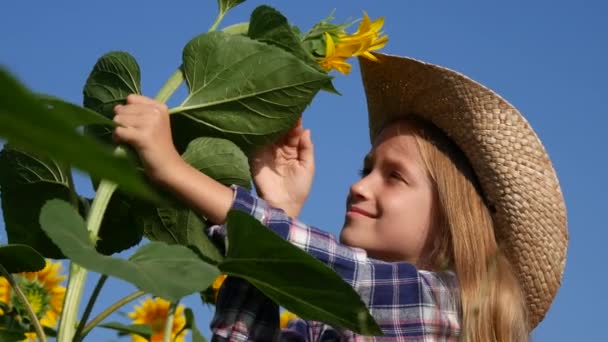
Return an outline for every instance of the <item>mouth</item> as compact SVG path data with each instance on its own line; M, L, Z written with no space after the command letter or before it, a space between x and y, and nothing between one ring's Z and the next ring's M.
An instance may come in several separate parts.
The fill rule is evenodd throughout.
M375 218L375 215L361 208L354 206L350 206L347 211L347 216L362 216L371 218Z

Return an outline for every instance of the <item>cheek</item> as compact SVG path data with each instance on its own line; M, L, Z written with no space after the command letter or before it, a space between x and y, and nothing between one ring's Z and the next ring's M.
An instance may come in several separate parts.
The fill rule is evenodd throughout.
M431 223L431 198L425 194L413 194L414 196L404 196L388 199L383 202L383 209L382 221L377 228L377 234L382 239L385 244L393 246L408 246L409 250L414 245L418 245L425 242Z

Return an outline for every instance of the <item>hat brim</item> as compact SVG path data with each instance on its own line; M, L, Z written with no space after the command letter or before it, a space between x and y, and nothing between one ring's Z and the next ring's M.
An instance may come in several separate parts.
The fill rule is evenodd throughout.
M359 61L368 107L370 137L372 142L384 124L401 116L416 115L431 122L447 134L466 155L477 176L489 205L494 207L493 219L497 238L503 251L511 263L522 286L529 312L529 322L532 330L543 319L552 302L561 283L564 268L568 238L565 203L554 168L545 149L525 118L510 104L496 93L456 71L410 58L376 53L378 63L359 57Z

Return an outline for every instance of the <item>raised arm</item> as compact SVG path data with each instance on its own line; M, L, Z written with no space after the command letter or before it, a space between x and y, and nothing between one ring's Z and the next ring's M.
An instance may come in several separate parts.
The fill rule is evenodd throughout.
M176 150L172 139L168 109L164 104L146 97L132 94L127 97L126 105L116 105L114 121L120 125L114 131L113 139L118 143L129 144L138 152L146 173L151 180L167 188L211 221L218 224L224 223L233 199L233 190L202 173L185 162Z

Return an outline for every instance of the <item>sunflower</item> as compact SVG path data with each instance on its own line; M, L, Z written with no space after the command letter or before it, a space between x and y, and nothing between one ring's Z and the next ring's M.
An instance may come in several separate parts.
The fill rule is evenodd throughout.
M66 289L61 284L65 278L61 273L61 262L53 262L46 260L45 266L42 270L35 272L25 272L14 275L15 281L24 293L33 310L40 321L41 325L48 327L55 327L61 312ZM27 319L28 315L24 306L11 289L8 281L5 277L0 277L0 302L5 303L9 309L19 316ZM36 337L35 333L27 333L26 336L31 341L35 341ZM5 315L4 311L0 310L0 315Z
M136 306L133 312L127 314L132 320L132 324L146 324L151 326L152 330L151 342L161 342L163 338L166 320L168 316L170 302L158 297L154 298L147 298L140 303L140 306ZM178 305L175 312L171 335L171 341L180 342L184 342L187 331L184 329L186 322L183 305ZM146 339L138 335L132 335L132 342L146 342Z
M388 40L387 36L382 34L381 29L384 23L384 19L382 17L372 21L364 11L364 16L360 24L355 33L349 35L343 30L337 33L335 37L325 31L325 41L326 45L324 57L318 60L319 65L327 71L334 69L344 74L350 73L351 65L345 60L354 56L360 56L377 62L377 59L371 52L379 49L385 46Z

